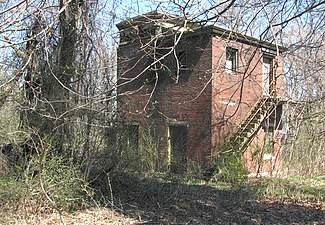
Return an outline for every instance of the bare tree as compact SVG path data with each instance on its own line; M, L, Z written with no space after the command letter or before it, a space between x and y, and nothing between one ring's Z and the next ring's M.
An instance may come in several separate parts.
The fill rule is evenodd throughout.
M288 56L288 64L286 64L287 90L298 100L322 103L324 96L324 82L320 79L323 69L323 40L322 29L324 18L325 1L308 0L298 1L254 1L248 0L240 1L228 0L222 1L176 0L119 1L36 0L28 1L10 0L0 5L0 48L2 52L0 63L1 70L0 97L0 109L12 93L24 93L24 100L19 102L25 125L44 136L53 136L55 144L60 152L82 160L90 160L92 152L103 151L110 145L109 139L116 139L113 134L110 138L108 129L116 120L116 100L117 96L116 89L118 85L127 87L128 83L138 78L145 79L145 71L150 70L157 75L157 70L169 70L164 64L166 59L175 57L176 49L187 25L194 22L201 25L218 25L233 31L252 36L263 41L269 41L277 46L284 45L289 47ZM123 37L118 37L117 30L113 25L129 17L133 17L152 10L158 10L169 16L174 14L180 17L183 23L171 33L174 41L168 46L160 46L158 39L162 37L154 33L146 43L142 43L143 57L137 60L131 70L136 70L136 65L145 61L148 66L135 77L117 81L116 72L116 46L119 41L123 41ZM152 79L153 87L147 101L139 112L155 113L155 93L157 86L156 79ZM179 73L183 68L181 56L177 56L175 67ZM172 78L177 82L179 78L179 74ZM201 94L206 85L202 89L195 98ZM166 31L159 35L171 34ZM212 80L206 80L207 86ZM304 31L300 27L307 27Z
M115 73L114 27L114 10L105 21L101 20L110 8L103 8L106 3L75 1L8 1L1 9L1 47L4 53L1 57L1 65L2 69L1 78L1 104L12 99L7 97L15 93L22 93L23 99L19 101L23 126L31 129L42 137L52 136L52 142L63 155L84 159L89 158L89 149L96 150L103 148L103 144L98 144L98 139L103 142L105 128L111 125L113 118L115 100L113 94L116 82Z

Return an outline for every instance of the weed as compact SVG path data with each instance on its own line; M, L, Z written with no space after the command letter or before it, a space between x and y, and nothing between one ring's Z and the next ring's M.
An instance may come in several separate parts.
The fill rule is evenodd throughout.
M140 172L152 172L157 169L158 159L158 143L153 137L152 133L149 129L139 131L139 138L137 132L126 132L122 138L121 143L122 141L121 148L122 146L120 158L118 159L120 166L119 164L120 169L124 170ZM139 142L134 140L134 136L139 139Z
M70 165L60 156L53 154L52 155L48 154L45 159L40 170L39 157L32 158L25 172L25 179L26 183L33 193L33 198L45 203L49 203L49 201L56 205L60 210L69 211L79 208L84 202L85 194L85 189L87 189L87 183L81 178L81 174L76 166Z
M273 198L281 200L297 202L325 202L325 179L320 177L300 177L296 176L285 179L281 178L263 178L256 180L252 180L249 184L255 187L257 195L262 198Z
M247 175L248 173L245 166L242 156L239 156L232 152L227 153L215 159L212 163L212 165L216 168L214 172L211 180L215 182L223 182L230 183L236 186L240 186L247 179Z
M21 209L22 205L26 204L30 198L30 194L26 185L25 182L19 180L18 181L16 176L4 176L0 177L0 206L1 210L0 215L0 224L9 224L10 222L13 218L16 213Z
M77 167L70 165L60 156L53 154L47 154L46 153L41 165L39 156L32 157L22 175L12 175L4 177L0 177L0 205L3 215L0 212L1 224L6 224L11 223L10 221L20 219L28 221L28 219L37 217L44 213L53 212L55 210L61 215L63 211L81 210L88 205L89 189L87 183L83 180Z

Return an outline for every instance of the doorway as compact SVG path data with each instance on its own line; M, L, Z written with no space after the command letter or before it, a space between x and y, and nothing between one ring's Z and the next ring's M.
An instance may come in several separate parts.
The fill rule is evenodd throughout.
M179 123L181 124L170 124L168 127L168 132L169 158L170 170L171 172L180 174L185 172L186 171L187 163L187 137L188 129L187 131L188 126L184 123Z
M262 84L263 92L263 96L270 96L270 91L272 87L273 81L273 58L269 57L263 57L263 63L262 80L263 78Z

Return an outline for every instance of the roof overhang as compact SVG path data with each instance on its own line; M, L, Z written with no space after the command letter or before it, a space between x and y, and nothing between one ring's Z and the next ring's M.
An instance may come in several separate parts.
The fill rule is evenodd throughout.
M120 31L140 25L146 25L157 26L167 28L175 31L176 32L184 32L184 36L198 35L203 33L207 33L214 36L218 36L227 39L254 46L272 50L278 52L282 52L287 51L287 48L278 44L267 41L260 40L260 39L237 32L216 26L212 25L201 25L200 23L192 22L188 22L184 25L185 20L181 17L176 15L157 11L147 13L125 20L121 22L116 25Z

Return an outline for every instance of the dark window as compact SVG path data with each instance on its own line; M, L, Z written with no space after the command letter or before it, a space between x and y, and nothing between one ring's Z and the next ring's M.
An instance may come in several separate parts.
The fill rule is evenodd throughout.
M187 51L183 50L177 52L177 58L175 64L175 68L172 72L175 74L172 74L172 82L177 83L181 83L186 82L189 78L190 72L188 62L188 55Z
M263 128L268 131L272 131L275 129L279 130L283 128L283 120L282 122L283 116L283 106L284 105L280 104L279 105L278 104L266 119L265 119L263 124Z
M227 47L226 50L226 69L229 70L234 71L234 72L238 71L238 50L230 47Z
M189 65L188 52L184 50L180 50L176 52L176 56L170 53L170 48L166 47L167 48L157 48L155 52L152 56L152 61L156 63L151 67L149 72L147 76L147 83L155 85L158 77L158 84L175 83L184 83L189 79L190 73ZM163 57L165 59L158 60Z
M146 79L147 83L153 85L165 83L169 69L167 66L167 61L166 56L168 53L168 48L162 47L158 47L148 56L150 56L150 60L149 62L151 65L150 69L147 72L147 77ZM163 58L165 59L160 59Z

